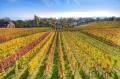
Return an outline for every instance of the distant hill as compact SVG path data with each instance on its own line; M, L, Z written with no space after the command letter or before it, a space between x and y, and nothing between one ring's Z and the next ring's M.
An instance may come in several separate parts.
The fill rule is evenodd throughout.
M120 28L120 21L101 21L97 22L94 22L80 26L75 27L77 28L84 27L82 28L87 27L87 28L91 27L94 28L92 27L97 28L98 26L98 28L102 27L100 28L105 27L109 27Z

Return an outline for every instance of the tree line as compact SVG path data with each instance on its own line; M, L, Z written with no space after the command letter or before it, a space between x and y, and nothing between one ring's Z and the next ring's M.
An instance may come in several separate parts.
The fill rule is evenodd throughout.
M101 21L112 21L117 20L115 21L120 21L120 17L113 17L115 16L111 17L94 17L80 18L82 17L76 18L72 18L74 17L68 18L61 18L63 17L59 18L55 19L57 18L40 18L39 16L35 15L34 14L34 19L30 20L12 20L12 21L16 26L16 28L24 28L39 27L45 27L56 28L58 25L62 27L63 28L73 28L73 27L85 24L92 22ZM3 18L5 19L0 19L0 22L5 21L11 21L10 18Z

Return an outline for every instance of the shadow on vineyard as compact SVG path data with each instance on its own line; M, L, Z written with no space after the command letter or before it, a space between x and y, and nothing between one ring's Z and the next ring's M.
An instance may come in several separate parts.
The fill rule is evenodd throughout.
M57 32L56 44L55 49L54 53L55 51L53 62L53 67L52 71L53 69L51 79L57 78L57 79L61 78L59 76L59 61L58 57L59 59L58 52L58 34Z

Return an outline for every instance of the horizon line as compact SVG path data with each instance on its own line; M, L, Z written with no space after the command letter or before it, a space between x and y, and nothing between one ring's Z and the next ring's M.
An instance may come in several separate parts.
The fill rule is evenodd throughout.
M94 17L114 17L112 16L116 17L120 17L119 11L118 13L117 13L105 11L89 11L91 12L87 11L89 12L34 12L22 13L24 14L20 13L15 15L19 15L17 16L13 15L5 16L0 17L0 18L4 18L7 17L13 20L18 20L22 19L20 20L33 19L34 17L34 15L36 15L41 18L72 18L70 17L74 18L78 18L82 17L80 18Z

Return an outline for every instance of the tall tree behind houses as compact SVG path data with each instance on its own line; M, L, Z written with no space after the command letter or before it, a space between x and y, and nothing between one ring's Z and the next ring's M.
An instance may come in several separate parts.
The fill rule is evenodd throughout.
M37 27L39 26L39 23L40 21L38 16L34 15L34 26Z

